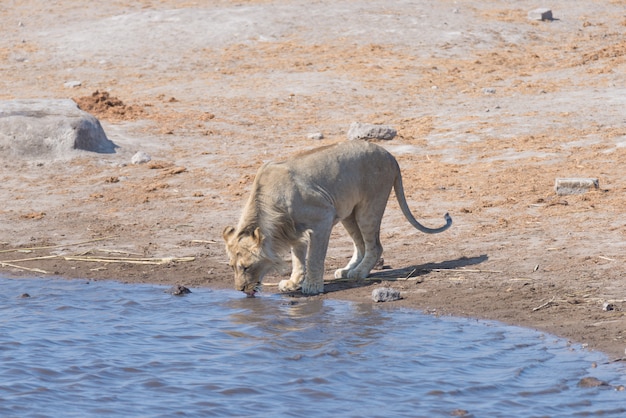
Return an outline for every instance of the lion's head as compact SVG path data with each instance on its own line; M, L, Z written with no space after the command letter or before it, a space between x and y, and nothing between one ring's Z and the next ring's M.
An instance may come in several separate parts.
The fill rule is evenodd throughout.
M235 288L244 292L250 297L253 297L260 287L263 277L277 265L273 258L266 255L263 244L264 238L259 228L237 232L234 227L227 227L223 232L223 236L226 243L226 250L229 257L229 265L234 270L235 284Z

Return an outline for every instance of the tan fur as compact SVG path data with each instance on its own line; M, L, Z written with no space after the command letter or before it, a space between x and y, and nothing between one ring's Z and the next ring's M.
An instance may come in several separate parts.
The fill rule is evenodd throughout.
M280 267L283 262L280 254L291 249L292 271L290 279L279 282L279 291L294 291L300 289L305 294L323 293L324 262L331 230L340 220L354 241L354 253L350 263L335 272L335 278L366 278L382 253L379 236L381 221L392 186L403 213L415 228L426 233L439 233L450 227L452 219L445 214L446 224L440 228L432 229L422 226L411 214L404 195L400 170L395 158L382 147L364 141L348 141L299 154L283 162L264 164L258 171L249 197L237 227L227 227L223 234L229 259L235 275L235 288L253 296L267 271Z

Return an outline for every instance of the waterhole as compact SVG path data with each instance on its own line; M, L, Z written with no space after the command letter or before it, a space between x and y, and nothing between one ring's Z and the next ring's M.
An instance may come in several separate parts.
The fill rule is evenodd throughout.
M412 310L397 310L381 305L263 295L249 300L239 292L193 288L190 295L176 296L166 293L167 287L151 285L128 285L110 281L46 279L0 279L0 417L163 417L186 416L360 417L515 416L623 416L626 412L626 392L618 389L626 383L623 366L551 335L491 322L426 315ZM589 376L609 385L581 388L579 382Z

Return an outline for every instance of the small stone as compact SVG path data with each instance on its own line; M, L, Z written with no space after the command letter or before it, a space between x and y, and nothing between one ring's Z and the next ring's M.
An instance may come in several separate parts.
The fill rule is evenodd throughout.
M142 151L138 151L131 159L131 163L134 164L143 164L148 162L151 161L151 156L146 153Z
M384 125L369 124L357 122L353 122L350 127L347 135L349 140L370 140L372 139L389 140L393 139L397 134L396 130L390 126Z
M324 135L320 132L316 133L311 133L307 135L307 138L313 140L322 140L324 137Z
M550 21L553 20L552 10L545 8L539 8L533 10L528 13L528 18L534 20L546 21Z
M494 94L496 93L496 89L494 88L483 88L483 93L487 95L488 94Z
M374 302L389 302L398 300L402 299L400 291L392 288L380 287L382 288L377 288L372 291L372 298Z
M555 182L555 190L557 195L563 195L582 194L590 190L595 190L599 188L599 180L596 178L557 178Z
M189 289L181 285L176 285L167 290L167 293L172 294L170 295L180 296L192 293Z
M582 378L578 383L578 386L584 388L591 388L605 386L611 386L606 382L602 381L594 377L584 377L586 378Z
M67 88L74 88L79 87L83 84L81 83L83 82L75 80L73 81L69 81L65 83L64 82L64 87Z

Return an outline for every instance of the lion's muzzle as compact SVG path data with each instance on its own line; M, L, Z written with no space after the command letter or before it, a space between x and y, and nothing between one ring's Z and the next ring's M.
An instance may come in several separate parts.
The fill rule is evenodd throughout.
M259 291L260 285L259 281L258 282L250 284L251 283L245 283L241 284L237 283L235 285L235 289L244 292L248 296L246 297L251 298L255 297L255 294Z

